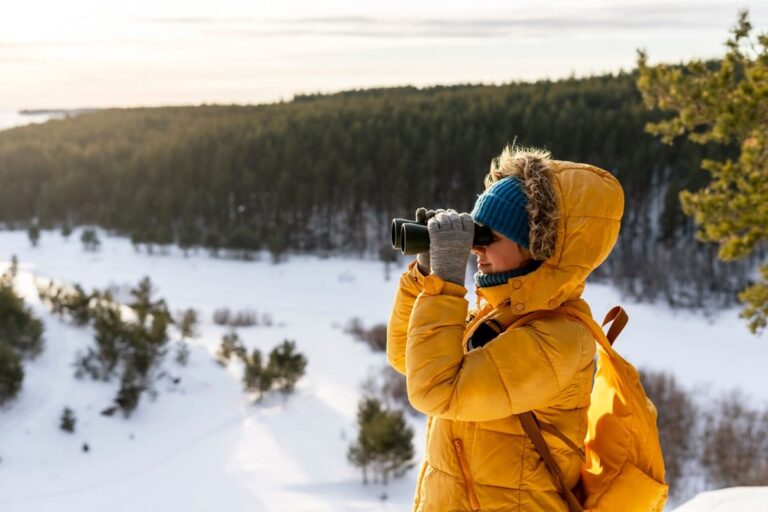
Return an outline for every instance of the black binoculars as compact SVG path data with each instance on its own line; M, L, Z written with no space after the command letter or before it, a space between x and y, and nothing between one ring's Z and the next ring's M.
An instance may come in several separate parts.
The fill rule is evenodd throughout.
M399 250L405 255L416 254L429 251L430 243L430 239L428 229L425 223L419 223L414 220L398 218L394 218L391 224L391 238L393 248ZM493 240L493 233L489 227L475 223L474 230L473 246L478 245L489 245Z

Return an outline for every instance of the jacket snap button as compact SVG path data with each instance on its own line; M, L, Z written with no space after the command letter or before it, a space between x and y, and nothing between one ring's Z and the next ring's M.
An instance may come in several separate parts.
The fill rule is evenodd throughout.
M515 311L516 311L520 312L524 310L524 305L525 304L519 303L514 306Z
M557 302L554 300L549 300L548 305L553 309L557 307Z
M520 280L514 280L512 284L514 289L520 289L522 286L522 284Z

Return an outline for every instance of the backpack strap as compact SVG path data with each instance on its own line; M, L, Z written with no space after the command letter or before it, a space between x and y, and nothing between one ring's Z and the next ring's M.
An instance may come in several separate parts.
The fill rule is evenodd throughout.
M535 417L536 418L537 424L541 431L546 432L558 438L575 453L577 454L583 463L586 462L586 457L584 449L580 448L561 432L553 425L542 421Z
M628 316L625 310L620 306L614 306L606 315L602 324L602 328L610 322L613 322L606 336L612 346L615 340L627 324L628 320Z
M583 325L589 329L598 343L612 359L616 354L612 347L612 343L627 323L628 319L626 312L619 306L613 308L606 316L602 325L598 324L591 316L575 308L567 306L562 306L556 310L552 310L553 313L566 315L582 322ZM609 330L610 338L607 336L602 327L613 321L614 323Z
M552 455L547 444L542 435L543 431L555 436L580 456L582 463L585 459L584 451L580 449L554 426L548 423L540 422L532 411L516 414L525 433L530 440L541 457L558 485L558 492L566 502L570 512L583 512L583 508L574 494L565 484L563 475ZM539 318L556 315L567 315L580 321L590 330L597 341L606 351L609 355L613 354L612 344L628 322L628 316L622 307L618 306L611 309L605 317L601 327L590 316L574 308L566 306L562 306L556 310L543 310L533 312L519 319L512 324L509 329L521 326ZM607 335L603 331L602 327L612 322Z
M558 492L568 505L569 512L582 512L583 509L579 501L573 493L565 484L563 475L559 467L553 457L541 433L542 428L535 415L530 411L516 415L517 416L526 434L542 458L558 485Z

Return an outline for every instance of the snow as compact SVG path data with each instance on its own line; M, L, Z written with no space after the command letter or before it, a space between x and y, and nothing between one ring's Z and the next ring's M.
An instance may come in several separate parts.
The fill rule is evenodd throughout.
M385 487L380 484L362 485L360 472L346 461L347 448L356 435L355 416L363 382L386 366L386 358L344 332L342 326L356 316L367 326L386 322L403 261L392 267L388 281L381 262L356 258L293 257L275 266L265 254L257 262L212 257L203 251L185 256L176 248L155 255L135 251L128 239L101 234L102 250L92 253L82 250L77 230L67 242L58 232L42 232L39 247L32 248L24 231L0 231L1 271L14 253L20 261L19 291L45 324L46 349L40 357L26 364L24 387L16 400L0 410L0 510L7 512L127 510L326 511L409 510L419 465ZM155 400L144 398L131 419L101 416L100 411L111 403L117 384L75 379L72 365L76 352L90 345L93 333L50 315L37 298L35 279L44 278L67 284L81 283L85 289L134 286L146 275L173 310L196 308L201 314L200 336L190 342L191 353L187 367L178 366L169 355L164 367L170 376L159 383ZM714 392L747 389L757 401L768 399L763 368L768 352L768 343L749 334L736 309L724 311L709 320L691 312L673 312L659 306L625 303L610 285L589 284L585 294L598 318L616 304L623 303L631 319L616 348L638 366L672 371L686 387L708 387ZM215 352L226 329L212 323L212 312L220 307L255 310L272 316L274 325L237 329L249 350L257 346L263 354L285 339L292 339L309 360L306 374L291 396L270 395L256 405L241 389L241 368L234 361L226 369L215 363ZM416 461L420 461L424 451L424 417L408 416L415 433ZM57 426L65 405L75 410L78 428L74 434L63 433ZM707 494L678 509L684 512L714 510ZM734 494L736 500L751 499L746 492ZM173 376L182 378L178 386L171 382ZM81 451L87 441L90 451Z
M715 491L705 492L680 507L676 508L674 512L768 512L768 487L738 487Z
M17 126L21 126L34 123L43 123L51 119L56 119L64 117L64 112L40 112L23 114L18 111L4 110L0 110L0 130L12 128Z

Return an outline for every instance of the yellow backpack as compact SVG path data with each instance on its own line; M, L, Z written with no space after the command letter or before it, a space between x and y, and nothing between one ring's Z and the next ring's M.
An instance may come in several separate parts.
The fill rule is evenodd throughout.
M668 489L664 479L664 465L656 422L657 414L655 407L645 394L637 370L613 349L612 344L628 321L627 313L617 305L606 316L601 327L589 316L576 309L564 306L555 310L534 312L517 320L510 328L518 327L538 318L554 314L567 316L579 321L589 328L598 343L597 369L588 414L588 427L584 453L553 426L539 421L531 411L518 415L524 430L544 460L571 512L656 512L662 510L667 499ZM582 457L581 483L573 490L565 488L562 475L542 436L542 430L562 440ZM613 322L606 336L602 327Z

